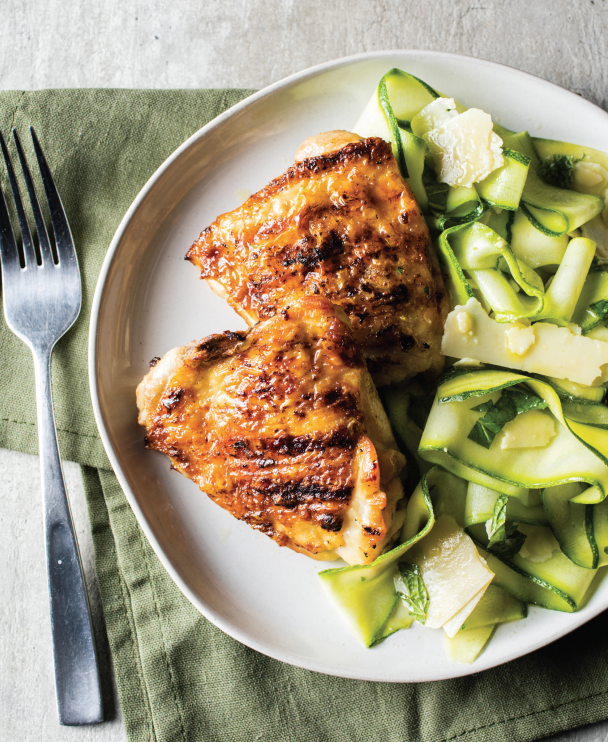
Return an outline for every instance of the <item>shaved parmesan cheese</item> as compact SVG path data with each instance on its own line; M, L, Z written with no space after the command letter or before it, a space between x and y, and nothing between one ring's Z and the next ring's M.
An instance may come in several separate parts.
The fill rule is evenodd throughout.
M581 335L582 333L582 328L578 325L574 323L570 323L567 327L568 327L569 331L576 335Z
M433 157L438 175L438 181L454 186L469 186L484 179L493 171L504 164L502 152L502 140L492 131L493 127L491 116L478 109L472 108L463 113L447 118L423 135Z
M457 306L447 317L441 350L445 355L457 358L473 358L482 362L569 380L590 386L604 383L608 378L608 343L573 333L568 329L549 323L538 322L531 327L535 340L521 355L510 348L508 332L517 327L517 331L511 342L517 351L524 347L516 341L524 332L517 323L499 323L488 316L477 299L472 298L463 306ZM471 332L464 334L458 329L462 320L457 318L463 311L469 314L473 327Z
M605 260L608 256L608 202L603 212L581 226L581 231L584 237L593 240L596 244L596 255L600 258ZM608 195L605 195L605 200L608 199Z
M534 526L520 523L517 529L528 536L524 542L518 556L533 562L538 563L546 561L552 557L554 553L560 549L559 544L550 528Z
M548 445L550 441L556 434L554 420L549 414L541 410L531 410L518 416L504 426L501 434L500 449L506 449L530 447L543 447Z
M420 111L411 121L412 132L417 136L422 137L431 130L435 129L447 120L457 116L456 105L454 99L444 98L437 98Z
M460 312L457 316L458 329L463 333L467 333L472 330L473 324L470 315L466 312Z
M453 638L463 625L483 596L487 588L487 586L479 591L454 617L444 624L443 629L448 637ZM484 563L486 562L480 557Z
M532 326L526 327L515 322L513 327L506 332L505 336L508 349L513 353L517 355L524 355L529 348L534 344L535 340L534 327Z
M576 185L588 188L593 187L603 182L608 182L608 172L600 165L596 163L582 161L574 164L573 171L573 178Z
M475 359L469 358L463 358L456 361L453 365L454 367L459 368L463 367L470 368L484 368L483 364L479 361Z
M480 556L472 540L456 522L452 517L444 514L437 519L430 533L407 553L407 560L418 564L429 596L429 609L425 625L431 628L440 628L462 611L464 616L462 623L468 615L464 609L487 588L494 576ZM477 602L470 607L472 612Z

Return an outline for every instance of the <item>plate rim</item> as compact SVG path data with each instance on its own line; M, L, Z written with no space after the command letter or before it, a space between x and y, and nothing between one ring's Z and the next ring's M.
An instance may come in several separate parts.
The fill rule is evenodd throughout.
M580 623L556 634L546 635L515 653L507 660L499 660L480 669L474 665L453 664L448 673L441 673L432 679L410 678L402 680L388 680L359 673L340 670L333 671L315 661L287 655L284 651L272 647L234 626L192 591L166 556L128 483L111 443L101 407L99 394L97 342L101 307L110 271L119 246L131 221L159 179L183 154L208 134L250 106L280 90L315 77L321 74L364 61L400 55L409 55L436 60L464 59L476 66L510 70L511 74L527 79L531 78L563 95L572 96L578 105L602 113L608 126L608 113L598 105L569 90L538 76L507 65L463 54L413 49L394 49L355 54L320 63L290 75L246 97L220 114L198 130L173 151L146 181L120 222L104 258L95 288L89 324L88 353L88 376L94 416L101 440L113 470L142 530L163 566L182 593L197 610L217 627L237 641L267 656L290 665L332 676L378 683L386 682L397 683L430 682L467 676L496 667L540 649L578 629L608 608L608 604L596 606Z

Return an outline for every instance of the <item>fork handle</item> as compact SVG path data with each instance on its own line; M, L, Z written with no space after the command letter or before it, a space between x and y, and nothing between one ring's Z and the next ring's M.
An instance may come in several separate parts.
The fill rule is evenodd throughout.
M103 721L102 701L96 652L90 612L79 551L66 492L58 446L52 401L50 377L50 363L52 351L51 347L34 351L37 403L37 412L43 498L45 539L56 693L59 721L61 725L83 725Z

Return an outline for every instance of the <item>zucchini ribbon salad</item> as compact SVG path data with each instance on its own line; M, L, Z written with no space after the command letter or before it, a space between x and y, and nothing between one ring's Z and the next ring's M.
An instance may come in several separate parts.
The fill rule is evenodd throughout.
M380 392L397 441L408 457L407 510L398 545L369 564L323 570L319 577L358 639L369 648L416 621L445 632L448 657L459 662L473 662L499 624L526 618L528 604L570 613L579 609L599 569L608 563L608 407L604 401L608 379L608 155L583 146L538 138L498 126L487 112L462 106L408 73L394 68L383 77L354 130L359 136L389 140L400 169L426 216L453 301L441 344L449 366L432 389L422 377Z

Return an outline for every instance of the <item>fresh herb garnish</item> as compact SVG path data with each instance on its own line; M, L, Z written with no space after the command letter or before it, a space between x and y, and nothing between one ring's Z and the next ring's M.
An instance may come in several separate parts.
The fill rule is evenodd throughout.
M423 292L427 298L430 296L430 292L429 287L428 285L423 288Z
M608 272L608 261L605 259L600 259L596 256L594 256L591 263L588 273L604 272Z
M488 546L490 548L498 541L504 540L505 536L506 516L506 512L508 500L508 496L502 494L496 501L492 517L486 524L489 539Z
M608 300L599 300L586 308L582 319L579 319L579 323L582 329L585 334L602 323L606 326L608 325Z
M402 275L404 272L404 268L402 267L398 267L396 268L396 272L398 275Z
M502 494L496 501L492 518L487 521L486 526L489 538L489 541L487 546L488 550L497 555L506 558L510 558L516 555L520 550L526 538L525 534L521 533L513 523L507 522L507 510L508 496Z
M449 187L446 183L438 182L437 177L433 169L426 165L422 175L422 179L429 201L429 207L436 212L445 212Z
M489 449L496 435L501 431L505 424L516 418L517 412L514 402L509 398L502 396L495 405L491 400L476 407L472 410L486 413L475 424L468 437L472 441L488 449Z
M544 409L548 407L548 403L533 393L518 387L511 387L503 390L503 396L506 395L511 397L514 401L516 405L517 414L521 414L536 409Z
M608 314L608 300L601 300L590 305L587 309L599 322L603 321L607 318Z
M556 154L545 159L539 169L539 174L548 184L562 188L569 188L572 183L574 176L574 165L575 161L573 155Z
M410 613L415 619L424 624L427 617L430 599L419 568L417 564L401 562L398 565L401 580L396 582L396 589L398 594L407 605Z
M489 449L496 436L504 426L518 415L534 409L542 409L549 407L547 403L536 395L519 388L510 387L504 390L495 405L491 400L471 409L471 410L485 413L475 424L468 436L469 439L482 446Z
M504 540L496 542L490 549L492 553L500 557L510 559L514 556L519 553L527 537L525 534L518 530L516 525L512 523L508 523L505 528L505 536Z

